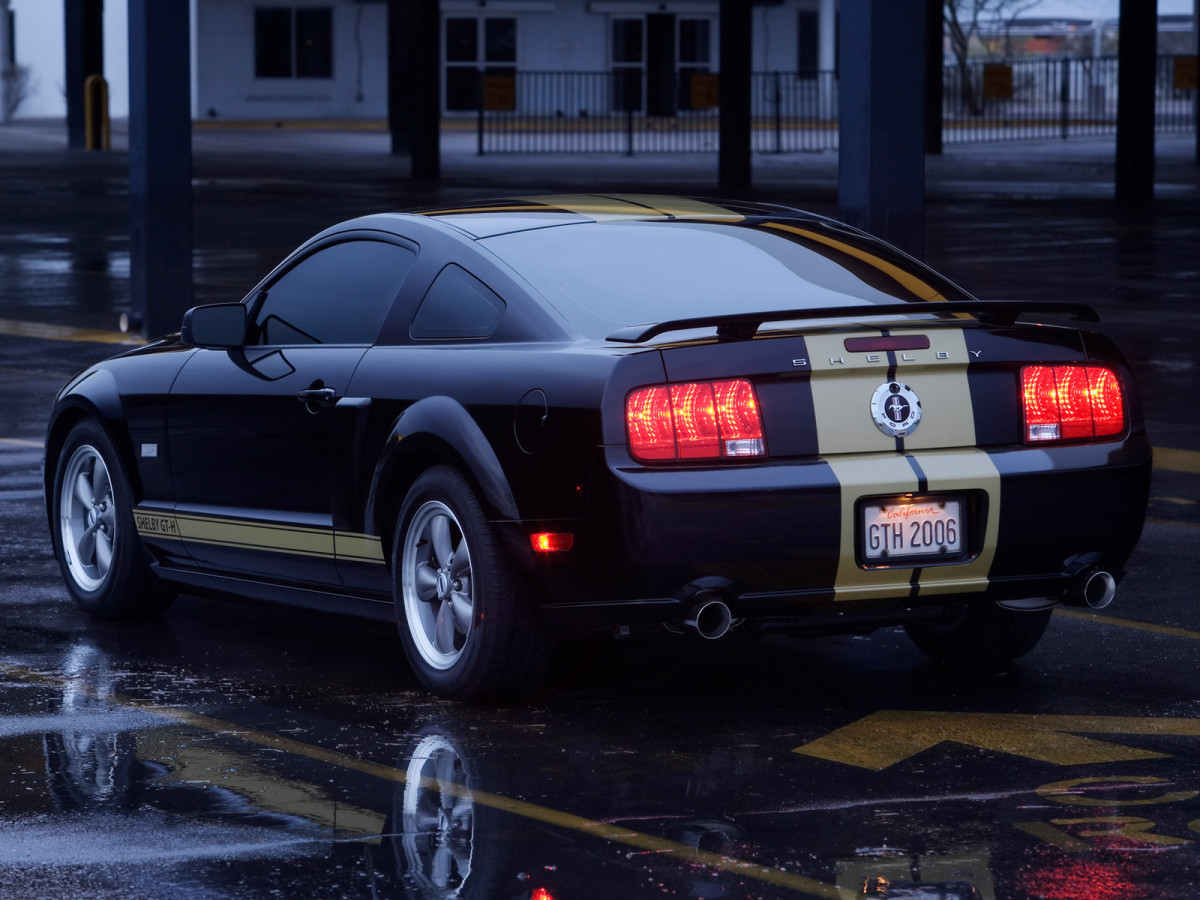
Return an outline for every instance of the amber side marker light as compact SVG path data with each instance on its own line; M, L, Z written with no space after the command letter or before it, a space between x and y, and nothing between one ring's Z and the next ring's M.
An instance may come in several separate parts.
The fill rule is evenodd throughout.
M532 548L537 552L563 552L572 549L575 536L571 533L535 533L530 536Z
M1024 439L1028 443L1087 440L1117 436L1125 429L1125 400L1120 381L1113 371L1103 367L1079 365L1035 365L1022 368L1022 400L1025 423Z
M753 386L746 378L721 381L655 385L635 389L626 399L626 420L630 453L636 458L649 461L659 461L759 457L766 455L761 416Z

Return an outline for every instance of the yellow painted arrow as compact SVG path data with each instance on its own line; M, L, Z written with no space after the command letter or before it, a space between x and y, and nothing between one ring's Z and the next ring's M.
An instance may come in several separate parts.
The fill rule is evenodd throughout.
M882 770L947 741L1061 765L1077 765L1162 758L1164 754L1078 736L1084 734L1200 736L1200 719L932 712L882 710L795 749L796 753L876 771Z

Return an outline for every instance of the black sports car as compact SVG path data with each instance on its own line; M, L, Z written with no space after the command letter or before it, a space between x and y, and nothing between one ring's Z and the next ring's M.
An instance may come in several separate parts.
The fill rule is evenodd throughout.
M1096 321L1086 305L979 301L896 249L836 221L780 207L651 196L553 196L350 220L318 234L288 257L242 301L193 308L176 334L92 366L64 387L53 410L46 443L46 493L55 548L74 601L93 616L156 614L180 591L229 593L395 620L409 661L423 683L442 696L465 698L528 689L544 667L550 641L656 625L716 638L727 632L816 634L903 624L921 649L937 659L969 663L1007 662L1034 647L1058 602L1106 606L1142 529L1152 458L1130 369L1108 339L1065 320Z

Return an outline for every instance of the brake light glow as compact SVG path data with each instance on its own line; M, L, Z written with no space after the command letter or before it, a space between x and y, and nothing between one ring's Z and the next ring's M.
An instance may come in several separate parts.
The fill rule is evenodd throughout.
M682 460L757 457L766 456L761 417L753 385L745 378L712 382L694 382L638 388L627 396L626 417L630 451L637 458L644 460Z
M1039 365L1022 368L1022 398L1025 421L1025 442L1088 440L1119 435L1125 429L1125 408L1123 391L1119 380L1113 371L1102 367L1078 365Z

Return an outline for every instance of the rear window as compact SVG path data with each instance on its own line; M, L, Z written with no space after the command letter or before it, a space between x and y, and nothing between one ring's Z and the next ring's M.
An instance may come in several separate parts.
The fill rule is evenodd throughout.
M659 222L625 221L576 224L495 236L482 242L506 261L586 336L602 338L621 326L689 317L758 311L878 304L940 299L963 300L972 299L944 279L876 241L806 222L767 223Z

